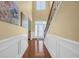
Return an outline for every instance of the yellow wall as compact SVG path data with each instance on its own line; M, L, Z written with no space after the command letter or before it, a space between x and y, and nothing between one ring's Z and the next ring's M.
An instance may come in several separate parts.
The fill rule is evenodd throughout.
M27 18L28 16L31 21L32 19L32 1L16 1L17 5L18 5L21 12L23 12L23 13Z
M46 9L41 11L36 10L36 2L34 0L32 3L32 20L33 18L32 24L32 28L34 32L35 30L34 31L35 27L35 21L40 21L38 20L43 21L47 21L50 9L50 2L48 0L46 3Z
M52 21L47 34L54 34L67 38L72 40L79 41L79 2L63 2L63 4L62 4L60 9L59 10L58 14L56 16L54 20L53 18L54 22Z
M19 26L14 25L0 21L0 40L3 39L14 36L22 34L24 34L28 35L28 34L27 30Z

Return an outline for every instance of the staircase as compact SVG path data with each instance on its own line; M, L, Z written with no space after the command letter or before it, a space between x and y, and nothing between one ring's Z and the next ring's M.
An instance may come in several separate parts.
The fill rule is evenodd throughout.
M51 22L55 16L55 15L57 12L62 2L63 1L53 1L51 7L50 11L47 22L44 32L44 39L46 35L49 28Z

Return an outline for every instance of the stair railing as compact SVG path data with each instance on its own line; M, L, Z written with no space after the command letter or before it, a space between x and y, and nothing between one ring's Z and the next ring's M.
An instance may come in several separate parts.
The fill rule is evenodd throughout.
M53 1L51 7L50 12L48 18L46 25L44 32L44 39L46 35L49 28L51 22L55 13L55 12L61 1Z

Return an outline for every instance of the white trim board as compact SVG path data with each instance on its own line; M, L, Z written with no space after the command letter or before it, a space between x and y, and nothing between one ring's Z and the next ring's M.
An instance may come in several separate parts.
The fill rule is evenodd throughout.
M71 43L79 45L79 42L71 39L65 38L61 36L53 34L52 36L52 34L48 34L47 36L54 37L56 37L62 40L64 40L68 42L72 42Z
M47 35L44 42L48 50L52 57L53 57L53 53L54 55L54 57L59 57L70 58L74 58L75 56L75 58L79 57L79 42L78 42L65 38L55 35L50 35L52 34L48 35Z
M79 42L71 39L65 38L61 36L53 34L52 36L52 34L48 34L47 36L54 37L56 37L62 40L64 40L68 42L72 42L71 43L79 45Z
M28 39L27 34L19 34L21 35L17 35L5 38L0 40L0 43L11 40L19 38L23 37L27 37ZM20 39L18 39L18 40L19 40Z

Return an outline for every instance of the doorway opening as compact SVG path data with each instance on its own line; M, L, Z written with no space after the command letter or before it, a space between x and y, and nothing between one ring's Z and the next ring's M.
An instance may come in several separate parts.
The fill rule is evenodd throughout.
M38 38L43 39L44 37L44 32L46 24L46 21L36 21L35 24L35 37Z

